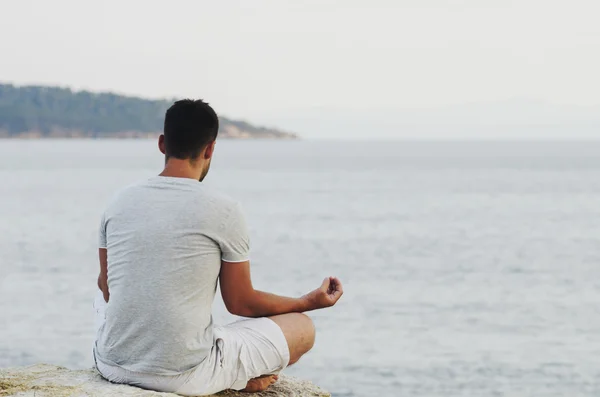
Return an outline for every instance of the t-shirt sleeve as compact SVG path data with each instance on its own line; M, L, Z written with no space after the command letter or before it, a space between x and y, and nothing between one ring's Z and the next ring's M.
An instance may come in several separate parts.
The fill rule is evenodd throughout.
M99 230L99 240L98 245L99 243L99 248L107 248L106 224L106 217L104 212L101 218Z
M249 235L245 218L240 205L236 203L231 210L223 229L219 244L222 255L222 260L226 262L243 262L249 260Z

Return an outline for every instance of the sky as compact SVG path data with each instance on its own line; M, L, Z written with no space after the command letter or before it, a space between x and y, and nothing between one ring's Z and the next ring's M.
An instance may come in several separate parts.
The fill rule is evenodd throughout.
M151 97L200 97L210 102L220 114L257 122L281 123L284 128L334 136L345 133L343 124L317 128L323 116L345 118L349 115L364 115L365 125L375 119L392 120L389 131L379 128L384 136L394 136L396 110L447 108L451 106L512 101L541 101L552 106L600 107L600 1L594 0L363 0L301 0L216 0L105 0L98 2L79 0L0 0L0 81L21 84L46 84Z

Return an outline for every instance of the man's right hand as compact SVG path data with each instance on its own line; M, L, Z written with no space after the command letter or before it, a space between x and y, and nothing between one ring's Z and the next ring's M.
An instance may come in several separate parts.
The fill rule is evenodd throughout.
M308 303L309 310L315 310L330 307L336 304L343 294L343 288L339 279L335 277L325 278L321 286L303 297Z

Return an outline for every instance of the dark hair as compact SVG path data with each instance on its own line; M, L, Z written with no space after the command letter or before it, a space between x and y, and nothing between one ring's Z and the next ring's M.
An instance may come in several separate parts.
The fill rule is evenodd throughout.
M180 159L196 159L200 154L203 148L208 144L217 138L219 123L218 117L214 110L208 104L201 100L184 99L175 102L166 112L164 124L164 137L166 157L172 157Z

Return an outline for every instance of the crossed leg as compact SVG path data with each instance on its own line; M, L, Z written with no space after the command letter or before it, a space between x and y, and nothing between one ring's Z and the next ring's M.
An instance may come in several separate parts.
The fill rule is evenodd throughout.
M306 353L313 347L315 339L315 328L311 319L303 313L290 313L270 317L281 329L286 339L290 355L290 360L288 366L294 364ZM258 392L266 390L269 386L276 382L278 378L277 375L265 375L250 380L243 391L248 392Z
M313 347L315 340L315 328L312 320L307 315L300 313L288 313L290 314L276 315L278 316L268 317L275 322L282 330L286 339L290 353L290 361L288 366L295 363L306 353Z

